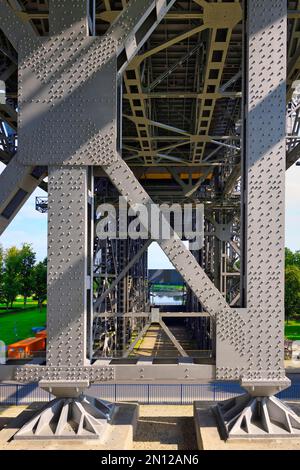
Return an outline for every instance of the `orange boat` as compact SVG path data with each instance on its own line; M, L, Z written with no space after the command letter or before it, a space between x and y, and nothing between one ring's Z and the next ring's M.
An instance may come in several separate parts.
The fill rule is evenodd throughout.
M45 330L43 330L35 334L36 338L46 338L47 336L47 331Z
M9 359L23 359L32 356L33 352L41 351L45 350L46 344L46 337L45 336L39 337L28 338L12 344L8 346L7 353Z

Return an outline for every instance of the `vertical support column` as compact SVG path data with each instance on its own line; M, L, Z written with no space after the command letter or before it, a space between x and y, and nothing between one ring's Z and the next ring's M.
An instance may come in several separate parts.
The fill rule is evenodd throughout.
M284 363L284 238L285 144L286 69L287 11L287 4L279 0L247 0L245 36L244 40L245 52L244 153L243 170L242 174L245 199L244 234L245 284L245 308L230 311L217 316L217 361L216 375L219 380L242 380L242 386L256 396L270 396L287 387L289 383L285 376Z
M247 52L246 73L247 82L246 95L245 153L244 172L246 195L246 282L247 286L246 299L248 312L247 353L250 368L245 373L245 380L254 380L258 378L268 380L284 378L283 348L284 314L284 221L285 203L284 199L285 187L285 130L287 7L286 2L279 0L248 0L248 8L246 48Z
M48 259L48 300L47 327L48 331L47 360L47 366L84 366L87 362L87 351L89 335L88 328L91 322L92 296L91 287L92 285L90 255L91 220L92 216L90 191L92 178L88 167L67 167L49 166ZM90 27L90 0L49 0L49 11L50 35L61 35L68 34L70 29L76 38L85 38L89 35Z
M239 367L241 376L241 383L248 393L219 404L215 409L221 432L228 437L255 437L272 436L276 437L299 436L300 430L300 418L274 395L279 391L289 386L290 382L285 376L283 351L284 311L284 245L285 137L286 61L287 3L281 0L248 0L246 49L247 55L246 66L245 143L244 170L243 174L246 197L246 216L245 220L246 248L246 294L247 310L243 313L244 323L241 333L245 335L243 349L240 353Z
M49 167L49 196L48 203L49 207L48 250L48 319L47 366L84 366L86 362L87 338L87 292L90 282L87 276L88 250L88 169L80 167Z

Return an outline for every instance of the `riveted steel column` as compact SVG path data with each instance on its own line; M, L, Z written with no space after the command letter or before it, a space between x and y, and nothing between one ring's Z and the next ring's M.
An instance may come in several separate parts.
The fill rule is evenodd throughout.
M247 62L246 66L247 80L246 94L245 163L244 172L246 196L246 276L247 329L246 352L249 364L248 370L244 372L243 380L263 380L276 381L284 378L283 345L284 317L284 221L285 203L284 199L285 187L285 145L286 69L287 13L286 1L278 0L248 0L247 37L246 45L247 51Z
M89 182L88 167L84 166L80 167L49 166L49 182L48 189L49 193L48 236L48 300L47 323L48 336L47 349L47 366L82 366L86 365L87 350L88 292L90 285L90 278L87 271L90 253L88 235L89 213L88 209L89 197ZM88 14L88 0L50 0L49 6L50 24L50 32L51 36L72 34L83 41L89 35Z
M244 245L246 266L245 271L245 308L235 310L235 315L222 314L217 317L217 341L216 368L217 378L223 380L236 380L242 378L243 385L266 382L270 384L269 394L276 392L276 386L284 388L289 383L285 378L283 357L284 303L284 231L285 131L286 77L286 43L287 15L286 2L269 0L248 0L245 21L245 97L244 108L245 114L243 183L245 199L245 228Z
M49 193L48 270L48 297L47 328L48 332L47 351L47 366L83 366L86 362L86 356L87 340L86 336L87 314L87 297L88 219L88 173L86 168L76 167L49 167Z

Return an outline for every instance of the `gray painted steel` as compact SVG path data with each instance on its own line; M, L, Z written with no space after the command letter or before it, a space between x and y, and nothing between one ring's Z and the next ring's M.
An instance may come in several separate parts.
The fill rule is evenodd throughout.
M17 367L13 372L15 379L19 382L36 382L43 379L49 381L61 381L63 385L66 381L73 382L87 380L91 383L103 382L104 383L125 383L129 381L139 383L144 383L150 380L155 380L162 383L183 381L184 382L212 380L215 376L215 368L213 365L201 364L194 364L192 358L181 358L177 360L175 364L157 364L153 363L153 358L142 358L134 364L130 363L126 364L110 365L111 360L106 360L97 361L91 366L82 367L78 366L65 366L61 367L55 366L30 366Z
M285 142L286 70L286 40L287 16L286 3L281 1L269 2L261 0L248 0L248 35L246 43L248 61L246 65L247 83L245 161L246 227L247 269L245 281L247 309L243 310L235 317L224 312L217 318L217 378L222 379L236 379L242 376L242 380L255 382L258 386L260 381L284 384L285 376L283 360L284 282L284 226Z
M101 166L114 185L133 207L135 203L152 204L151 198L118 152L117 86L118 76L140 49L165 13L169 10L175 1L155 0L132 0L102 38L89 37L88 0L50 0L50 37L36 39L19 21L6 7L0 6L0 18L6 33L19 53L19 152L7 169L5 183L0 192L1 208L12 218L37 184L27 173L36 165L47 165L49 170L48 332L47 361L46 367L32 366L18 368L16 379L25 382L42 380L47 389L74 387L95 382L125 382L130 379L143 385L151 380L173 382L174 403L181 388L176 382L193 381L215 377L221 380L241 380L242 385L254 396L268 396L288 386L283 363L283 322L284 294L283 290L285 133L286 80L286 3L281 1L248 0L246 41L247 61L245 68L247 83L246 96L243 182L245 197L246 270L244 280L246 295L246 308L234 309L229 306L223 295L174 232L170 240L157 240L161 247L201 304L217 325L216 366L193 364L190 358L173 365L153 364L151 358L129 365L111 365L100 361L91 366L87 356L87 326L92 317L91 295L92 277L88 269L91 254L88 226L91 222L88 215L89 193L89 166ZM58 434L69 435L65 427L68 406L77 409L75 394L73 404L56 402L39 415L38 430L44 429L53 413L57 417ZM222 238L222 229L228 225L216 223L218 237L229 241L229 232ZM160 387L153 385L151 401L159 400ZM33 437L35 423L31 423L24 431ZM6 206L17 193L15 206ZM83 410L79 422L86 419Z
M254 438L279 437L277 438L288 437L299 437L300 433L300 419L294 411L283 403L276 397L273 396L261 398L245 394L225 401L212 408L216 415L222 437L226 439Z
M53 439L99 439L103 440L110 429L110 421L114 412L114 405L106 403L92 397L81 396L75 399L63 398L58 398L53 400L40 411L14 435L14 440L37 439L46 440Z
M226 312L228 316L234 315L223 296L215 286L198 263L195 258L175 233L170 228L170 232L174 235L168 240L157 240L157 241L174 266L178 271L204 307L212 315L217 315L222 311ZM104 170L110 178L112 182L124 197L126 197L130 206L141 203L147 206L154 204L150 197L144 189L128 166L123 160L120 155L117 155L117 161L109 165L104 165ZM164 216L161 217L166 227L169 225Z
M0 15L1 29L6 35L17 52L18 52L20 43L21 42L32 39L34 37L34 33L32 27L27 23L22 21L8 5L6 1L0 1Z
M286 13L280 3L271 9L270 18L263 20L260 26L269 30L267 35L256 30L258 5L250 3L249 74L254 74L264 66L257 51L258 46L272 49L274 42L279 45L275 55L270 53L269 65L274 71L274 80L270 81L265 77L263 88L255 76L250 75L248 96L250 113L247 117L247 131L246 171L249 176L247 191L252 201L249 205L248 222L248 257L260 264L251 266L248 275L248 310L235 310L229 307L221 294L179 239L159 240L161 246L209 314L216 316L218 325L217 362L217 379L238 379L249 367L255 370L251 377L283 381L284 377L281 348L277 338L282 325L280 321L283 304L283 292L275 286L274 295L269 295L269 284L282 281L282 259L277 263L283 252L281 203L277 202L276 195L283 192L283 164L282 160L284 132L284 122L269 135L269 147L264 147L264 138L270 130L269 122L263 122L262 117L271 109L282 110L284 105L285 54L284 49L286 31L284 17ZM62 105L62 115L84 105L80 93L93 94L94 75L107 82L106 72L108 61L116 61L115 43L120 45L138 26L149 10L139 7L128 25L128 12L138 4L133 2L128 10L123 13L103 39L86 38L87 28L83 8L76 2L71 18L67 18L64 2L59 2L58 36L43 41L31 56L31 50L38 45L36 41L26 42L21 53L20 78L21 82L20 157L27 164L31 158L43 158L47 164L85 165L97 163L102 164L106 172L120 192L127 197L130 204L139 203L151 204L151 200L126 164L115 150L116 135L115 116L112 110L113 126L96 146L90 134L85 135L84 125L81 134L77 132L79 124L72 120L70 135L66 135L63 146L61 139L61 122L54 115L57 109ZM80 185L82 195L87 193L82 179L85 170L77 169L78 187L75 183L75 169L62 169L57 184L50 188L49 227L50 231L49 306L50 337L48 356L48 365L84 365L85 350L83 344L85 340L84 325L78 332L71 322L76 321L85 325L86 317L84 299L86 288L86 271L84 267L86 206L80 198L81 210L78 216L77 234L68 238L63 228L59 236L55 226L62 227L66 221L72 228L75 221L76 192ZM265 320L265 335L270 329L270 322L276 317L276 325L272 325L272 339L267 338L264 346L269 348L263 363L254 351L256 345L251 339L258 313L261 319ZM266 222L264 211L276 211L276 218L269 216L269 227L273 237L274 250L270 253L270 234L259 233L261 240L257 240L256 230ZM87 107L82 112L95 117L97 130L102 133L104 124L101 119L108 114L96 112L96 107ZM65 305L65 320L61 320L62 312L55 298L63 296L69 299L74 308ZM255 296L256 289L260 289L263 279L267 274L269 279L264 287L268 292L266 297ZM35 123L39 127L44 112L47 120L47 126L33 139ZM77 78L79 59L89 62L85 75ZM62 266L62 252L67 246L72 252L67 262L68 269ZM43 82L43 96L30 100L31 89L40 89ZM73 40L71 29L75 20L80 29L79 36ZM262 190L267 193L270 201L264 206L260 200ZM274 182L267 178L270 165L274 167ZM55 9L50 9L50 23L57 21ZM70 195L58 212L60 196ZM56 57L60 54L68 66L63 69ZM115 79L110 93L104 93L115 100ZM55 61L57 76L53 77L51 61ZM91 161L85 143L94 153ZM116 63L108 75L116 75ZM69 283L74 279L79 284L76 288ZM261 258L266 252L265 264L261 266ZM60 236L66 237L59 250ZM272 27L269 21L278 21L277 27ZM53 52L55 41L59 44L57 51ZM80 143L76 139L82 135L86 136ZM71 250L72 243L78 244L75 251ZM259 199L259 211L255 205L255 199ZM135 54L141 44L135 44L134 48ZM71 82L67 88L64 84L68 78ZM65 277L66 283L55 282ZM255 126L257 122L262 123L258 130ZM51 264L51 256L55 257L55 263ZM29 78L22 82L24 73ZM50 169L50 187L53 180ZM57 319L63 323L57 328ZM61 33L62 25L68 30ZM78 262L80 270L73 266ZM78 302L72 301L72 293ZM270 303L264 310L264 302ZM245 347L250 347L248 356ZM154 1L146 7L152 8ZM74 293L82 289L81 295ZM66 333L67 341L62 341ZM274 355L270 350L274 345ZM93 87L88 88L91 80ZM46 103L40 103L42 97Z
M49 38L40 38L30 42L25 40L20 44L19 65L19 88L20 92L19 107L19 161L25 164L66 165L100 165L114 158L116 150L116 92L117 68L114 42L109 35L102 38L87 37L87 30L83 25L78 32L81 16L81 9L78 11L78 21L60 34ZM56 14L50 9L50 24L56 24ZM62 135L62 125L65 129Z
M87 338L86 328L87 324L87 261L88 247L87 228L88 222L87 218L88 202L88 177L86 168L70 168L50 167L49 176L49 184L48 259L48 302L47 329L48 333L47 348L47 365L52 366L66 366L81 367L85 365Z
M157 24L162 16L172 5L174 1L168 3L159 1L132 2L103 38L88 37L88 26L87 15L88 1L69 0L50 1L50 38L37 38L20 42L19 77L19 129L20 161L25 164L66 165L102 165L114 160L116 156L117 128L116 122L117 116L116 98L117 94L117 47L125 47L127 56L133 57ZM143 41L136 42L135 33L153 8L157 9L157 19L144 35ZM63 143L62 141L61 126L64 125Z

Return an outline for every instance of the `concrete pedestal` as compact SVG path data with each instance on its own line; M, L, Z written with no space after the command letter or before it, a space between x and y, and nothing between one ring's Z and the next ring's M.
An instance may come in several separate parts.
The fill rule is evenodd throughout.
M40 416L43 409L45 409L45 404L34 404L29 407L9 423L9 425L0 431L0 450L21 450L25 449L32 450L120 450L130 450L133 445L133 441L139 415L139 405L131 403L116 404L110 421L100 439L90 439L83 436L75 439L62 436L58 439L52 439L44 438L34 439L24 436L20 439L14 439L14 437L21 428L37 416Z

